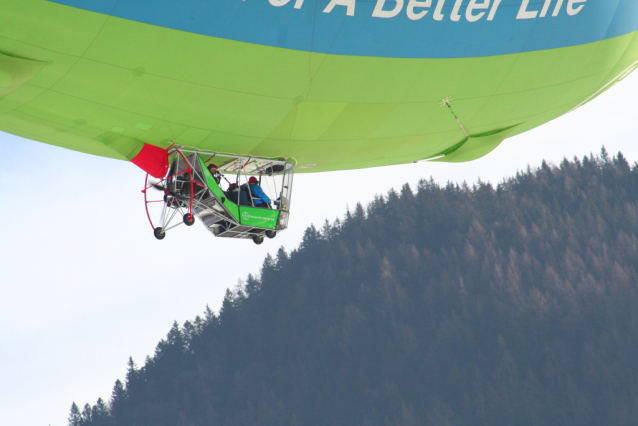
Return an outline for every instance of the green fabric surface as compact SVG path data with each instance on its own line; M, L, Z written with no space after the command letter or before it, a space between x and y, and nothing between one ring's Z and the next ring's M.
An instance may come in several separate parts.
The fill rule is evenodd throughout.
M0 131L91 154L124 160L132 158L144 142L165 148L172 142L214 151L295 159L298 165L317 164L299 173L371 167L412 162L450 151L441 161L468 161L489 153L505 138L527 131L570 111L634 69L638 56L636 33L591 44L511 55L457 59L400 59L318 54L239 42L177 31L76 9L42 0L0 0ZM465 136L448 109L439 107L440 100L452 95L452 107L470 135L484 135L463 143ZM2 58L18 58L28 65L22 73Z
M277 210L243 206L239 206L240 214L240 223L243 225L269 229L274 229L276 226L278 217L280 212Z
M231 201L226 198L223 192L206 166L205 162L200 158L198 157L205 177L207 186L214 194L219 201L224 200L223 205L234 218L239 222L239 209L237 205Z

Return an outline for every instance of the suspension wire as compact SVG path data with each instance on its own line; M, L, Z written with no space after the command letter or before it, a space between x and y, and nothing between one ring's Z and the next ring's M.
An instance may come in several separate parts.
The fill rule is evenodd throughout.
M451 106L451 101L454 99L450 96L449 96L444 99L443 99L439 105L442 107L446 105L449 109L452 114L462 130L468 139L470 139L470 136L461 122L454 112Z

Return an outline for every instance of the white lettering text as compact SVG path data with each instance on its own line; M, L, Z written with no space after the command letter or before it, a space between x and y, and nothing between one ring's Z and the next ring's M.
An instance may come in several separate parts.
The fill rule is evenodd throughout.
M457 0L455 4L451 14L450 19L455 22L460 20L461 16L459 13L459 11L461 7L464 0Z
M473 13L474 10L488 9L490 5L490 0L483 0L482 3L476 3L481 0L471 0L467 8L466 13L466 17L467 21L472 22L476 22L484 16L486 12L481 12L475 16Z
M382 10L386 0L377 0L375 8L372 15L373 17L386 18L392 18L398 15L402 9L404 4L404 0L395 0L396 2L394 9L390 10Z
M493 21L503 0L448 0L446 6L446 0L365 0L370 3L376 1L372 14L374 18L395 18L401 14L405 5L408 19L414 21L422 19L432 10L432 19L436 21L442 21L446 15L445 11L449 11L449 19L454 22L459 22L464 15L467 22L474 23L486 17L487 21ZM552 17L559 16L564 4L568 16L574 16L580 13L586 5L587 0L508 0L506 8L517 7L517 2L521 2L516 16L516 20L524 20L540 18L545 18L551 12ZM323 9L323 13L331 13L336 6L343 6L347 16L354 16L355 12L356 0L328 0L327 6ZM302 9L305 0L268 0L269 4L275 7L281 7L294 3L294 9Z
M346 16L354 16L355 10L355 0L331 0L327 7L323 11L323 13L330 13L335 6L343 6L347 7Z
M529 0L523 0L516 19L533 19L537 17L538 13L538 11L527 11L527 8L529 4Z
M441 12L443 8L445 1L446 0L439 0L436 7L435 11L433 15L434 20L441 21L444 17L444 16Z
M577 14L583 9L584 5L585 4L583 4L579 6L574 9L574 4L583 3L584 3L588 0L569 0L567 6L567 14L571 16L573 16Z
M542 18L543 17L545 17L548 11L551 4L552 0L545 0L545 2L539 16Z
M422 11L419 13L414 13L414 8L429 8L432 4L432 0L419 1L417 0L410 0L407 7L407 14L408 18L412 20L416 20L420 19L426 15L429 11Z
M488 21L492 21L500 4L502 0L495 0L493 4L487 19Z

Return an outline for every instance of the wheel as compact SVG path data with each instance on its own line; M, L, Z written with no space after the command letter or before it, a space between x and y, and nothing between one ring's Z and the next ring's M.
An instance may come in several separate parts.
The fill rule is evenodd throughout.
M271 239L275 238L277 234L276 231L270 230L269 230L265 232L266 238L267 236L270 240Z
M258 245L262 244L264 240L264 237L260 235L261 236L254 236L253 238L253 242Z
M154 229L154 236L159 240L160 240L164 239L166 235L164 229L160 227L158 227Z
M191 214L188 213L184 215L183 218L184 223L188 226L192 226L195 222L194 216Z

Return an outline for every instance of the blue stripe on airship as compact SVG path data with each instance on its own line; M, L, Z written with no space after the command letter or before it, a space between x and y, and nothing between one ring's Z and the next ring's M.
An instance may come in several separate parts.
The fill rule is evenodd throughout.
M330 13L323 13L330 0L291 0L282 6L276 7L270 3L285 3L284 0L49 0L61 4L163 27L226 39L298 50L345 55L412 58L449 58L490 56L556 48L590 43L638 31L638 0L587 0L576 3L572 0L502 0L491 21L487 20L489 9L477 22L469 22L465 15L468 3L493 5L498 0L444 0L443 19L439 21L433 19L435 7L439 0L433 0L431 8L416 8L415 12L428 11L427 15L418 20L409 20L406 11L410 0L404 0L401 12L393 18L371 17L378 0L355 0L354 16L346 16L347 6L336 5ZM451 20L453 9L458 2L460 19L456 22ZM516 19L523 7L530 17L536 12L536 18ZM384 10L392 10L397 4L397 0L386 0ZM568 15L567 8L570 3L572 12L582 5L581 11L572 16ZM539 17L546 1L550 3L545 17ZM557 16L552 16L558 2L562 3ZM476 9L472 13L477 16L484 10ZM293 5L301 3L301 7L297 10ZM420 0L419 5L427 4L425 0Z

